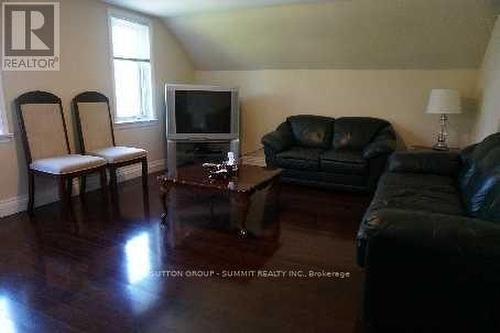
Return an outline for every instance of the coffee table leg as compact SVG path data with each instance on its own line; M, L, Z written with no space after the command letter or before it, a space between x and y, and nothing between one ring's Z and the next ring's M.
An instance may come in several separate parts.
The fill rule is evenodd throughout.
M238 213L238 217L240 224L240 229L238 232L238 236L241 238L248 238L248 230L246 226L246 221L248 213L250 206L250 195L243 193L233 193L231 197L232 204L236 206Z

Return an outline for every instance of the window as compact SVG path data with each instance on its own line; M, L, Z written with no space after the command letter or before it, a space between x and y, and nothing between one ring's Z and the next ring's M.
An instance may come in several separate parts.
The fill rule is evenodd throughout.
M8 126L7 122L6 107L4 99L2 80L2 77L0 73L0 140L6 139L10 137L11 137Z
M115 97L115 122L125 122L154 120L153 103L151 58L150 35L150 28L149 24L137 22L131 19L115 16L111 14L110 20L112 44L112 56L114 77Z

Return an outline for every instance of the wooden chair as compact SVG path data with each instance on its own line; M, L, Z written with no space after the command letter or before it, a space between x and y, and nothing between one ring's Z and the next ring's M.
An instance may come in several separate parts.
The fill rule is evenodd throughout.
M71 154L66 125L60 98L50 93L41 91L32 91L19 96L15 101L16 107L19 117L23 144L27 162L29 191L28 214L33 215L35 195L35 175L52 177L58 181L60 199L64 203L63 207L67 207L70 203L72 184L73 179L85 175L98 172L101 176L101 182L104 187L106 180L106 160L99 157L76 154Z
M73 100L73 108L75 115L78 135L82 154L87 154L97 156L103 158L107 161L110 175L110 181L113 189L117 189L117 169L121 167L138 163L142 163L142 179L144 192L147 192L148 182L148 172L147 151L143 149L133 147L117 146L115 142L114 132L109 100L106 96L98 92L90 92L79 93ZM85 189L85 176L82 183Z

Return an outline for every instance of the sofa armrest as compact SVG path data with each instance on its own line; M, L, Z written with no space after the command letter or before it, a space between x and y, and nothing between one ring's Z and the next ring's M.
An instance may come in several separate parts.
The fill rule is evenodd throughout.
M363 152L363 159L371 159L377 157L381 155L390 155L396 150L397 146L397 142L396 135L392 126L387 126L379 131L373 139L365 148Z
M458 174L461 164L459 153L451 152L426 151L410 152L404 151L406 152L398 152L392 155L389 161L388 171L391 172L427 173L440 175L453 176Z
M393 209L386 209L380 212L378 230L372 234L367 243L367 255L365 265L366 278L365 283L365 318L369 331L386 331L390 329L400 331L410 327L416 331L426 331L431 327L437 331L481 331L486 328L499 327L500 321L498 314L500 302L500 226L481 220L464 217L439 214L431 214Z
M265 148L272 150L275 154L285 150L293 144L293 136L289 125L286 121L285 123L283 123L274 131L265 135L261 141Z
M396 149L397 145L397 141L395 139L385 138L386 139L376 140L372 142L367 146L365 148L363 152L363 159L371 159L381 155L387 154L388 155L392 154Z

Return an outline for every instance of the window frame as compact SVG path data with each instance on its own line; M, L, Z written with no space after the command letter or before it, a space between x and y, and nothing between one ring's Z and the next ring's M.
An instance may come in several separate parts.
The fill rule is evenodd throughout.
M134 124L138 124L142 127L144 126L155 125L158 121L157 109L155 101L156 101L155 77L153 49L154 49L153 42L154 38L153 37L154 32L152 19L125 11L113 8L109 8L107 17L108 33L109 57L110 68L111 70L113 110L113 123L121 127L127 128L134 127ZM119 118L117 110L117 99L115 78L113 37L112 24L112 18L124 20L134 23L148 26L149 30L149 42L150 54L149 61L151 69L151 85L152 105L151 116L144 118ZM131 58L126 60L140 60ZM116 59L124 59L120 57L116 57Z
M13 135L10 131L10 129L7 114L7 105L5 100L5 96L3 86L3 72L0 72L0 143L6 142L10 142L12 140L13 136Z

